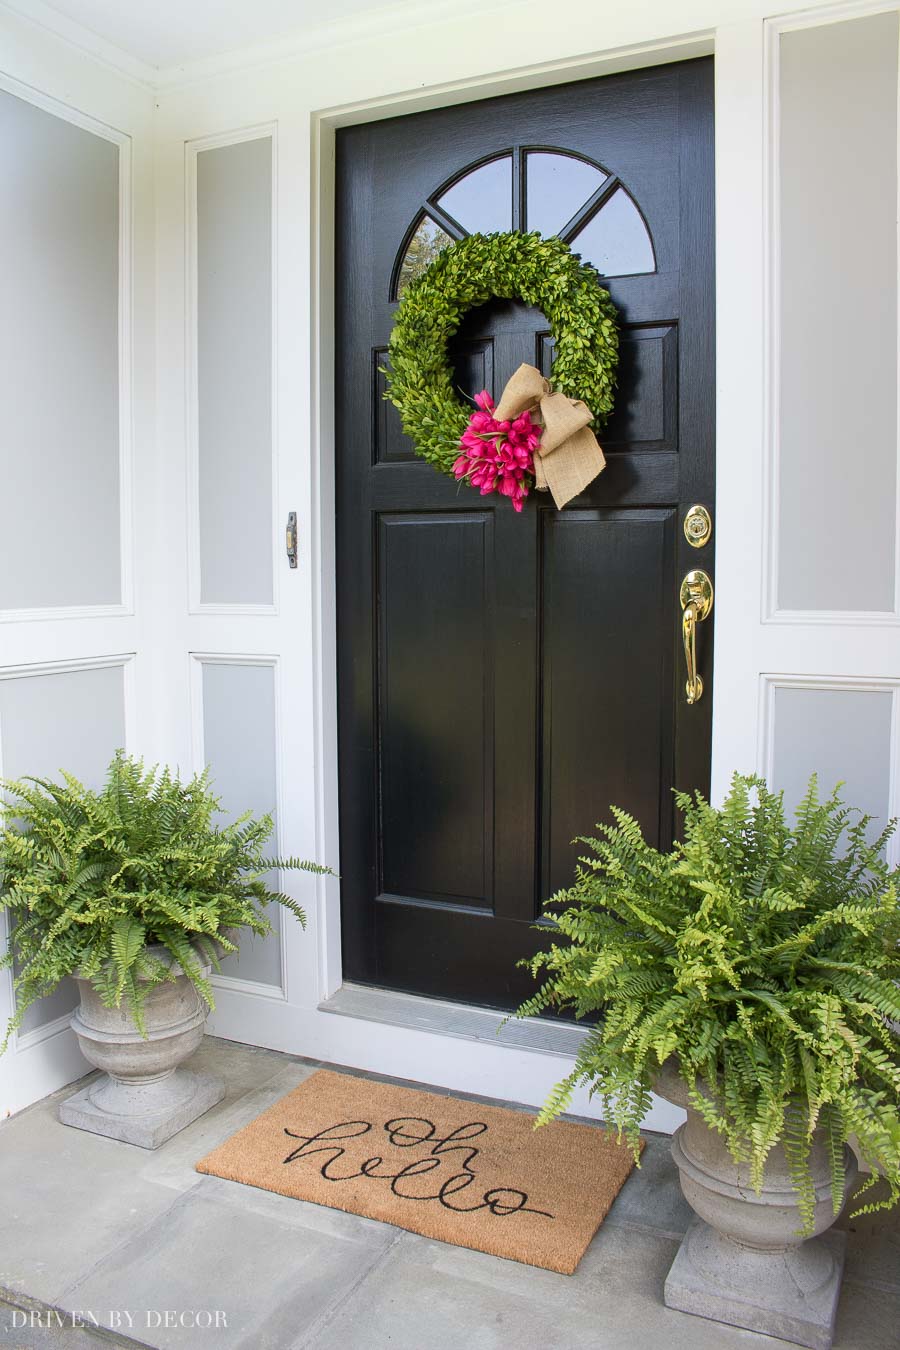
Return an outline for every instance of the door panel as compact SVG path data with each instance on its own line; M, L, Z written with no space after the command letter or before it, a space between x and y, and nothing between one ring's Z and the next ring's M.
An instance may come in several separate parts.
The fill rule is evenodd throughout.
M492 905L492 797L494 590L491 573L492 517L487 513L467 513L383 515L379 520L379 627L377 657L379 689L381 893L484 907Z
M672 666L669 617L674 580L673 563L674 510L638 509L627 511L542 512L542 762L542 893L546 896L571 883L573 861L572 834L587 834L610 802L620 806L641 819L657 838L670 838L672 770L671 721Z
M673 834L672 786L707 788L709 765L711 621L699 633L705 699L686 706L678 595L681 576L693 566L712 571L712 547L696 553L681 534L684 512L696 500L713 507L712 63L707 59L350 128L338 133L337 487L339 707L344 977L506 1008L533 988L514 962L534 951L541 935L531 927L545 897L570 881L578 849L571 843L618 803L635 813L651 839L667 846ZM543 494L534 494L518 517L506 501L461 487L415 456L394 408L383 400L385 359L399 288L449 241L479 227L527 228L537 222L597 259L641 274L605 277L622 324L616 410L601 440L609 462L603 474L561 514ZM458 387L467 397L486 387L496 396L522 360L549 372L554 348L545 315L516 301L496 300L464 316L449 353Z

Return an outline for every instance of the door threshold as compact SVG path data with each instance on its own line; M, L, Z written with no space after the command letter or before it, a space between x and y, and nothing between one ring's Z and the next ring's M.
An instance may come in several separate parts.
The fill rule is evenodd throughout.
M331 996L318 1005L318 1011L447 1036L494 1043L506 1047L571 1058L577 1054L588 1033L588 1028L544 1018L504 1021L505 1014L496 1010L438 1000L367 985L345 983Z

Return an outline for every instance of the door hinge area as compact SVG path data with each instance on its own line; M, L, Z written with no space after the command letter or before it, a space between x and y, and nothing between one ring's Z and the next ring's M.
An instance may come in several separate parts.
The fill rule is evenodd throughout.
M291 569L296 569L298 565L298 535L297 514L294 510L288 513L285 534L285 547L288 564Z

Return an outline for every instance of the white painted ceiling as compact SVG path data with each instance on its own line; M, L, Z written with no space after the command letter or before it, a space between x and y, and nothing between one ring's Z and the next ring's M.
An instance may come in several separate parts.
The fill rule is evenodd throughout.
M11 7L52 27L56 15L63 25L75 24L143 64L162 71L229 53L303 35L311 29L370 14L391 5L391 0L11 0Z

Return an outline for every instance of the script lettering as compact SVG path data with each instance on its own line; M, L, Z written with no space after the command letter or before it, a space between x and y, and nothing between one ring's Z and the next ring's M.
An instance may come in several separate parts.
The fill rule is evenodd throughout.
M494 1187L484 1191L475 1204L451 1203L451 1197L458 1197L478 1180L474 1165L481 1151L470 1142L481 1137L489 1130L486 1122L474 1121L457 1127L445 1136L438 1135L436 1125L424 1117L399 1117L385 1122L383 1128L389 1143L396 1148L428 1148L426 1156L415 1159L397 1171L385 1170L385 1159L377 1154L367 1157L354 1171L338 1166L347 1153L346 1144L371 1132L374 1127L371 1122L356 1120L337 1122L307 1136L285 1128L284 1134L299 1143L283 1160L283 1164L293 1164L327 1154L318 1169L323 1179L334 1183L362 1178L375 1182L389 1182L391 1192L399 1198L412 1201L437 1202L453 1212L469 1214L483 1209L498 1219L522 1212L552 1219L552 1214L529 1206L527 1193L515 1187ZM449 1166L458 1169L442 1179L435 1174ZM428 1187L422 1190L422 1180L431 1177Z

